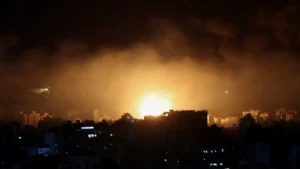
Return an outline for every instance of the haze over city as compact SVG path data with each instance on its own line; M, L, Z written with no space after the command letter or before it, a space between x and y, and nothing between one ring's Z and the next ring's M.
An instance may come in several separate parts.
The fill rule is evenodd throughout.
M49 14L45 15L41 8L34 10L28 4L20 11L18 7L12 9L20 12L15 16L10 16L3 20L3 32L1 40L1 56L0 79L4 86L0 89L2 103L1 114L6 116L21 111L47 111L57 115L78 114L82 115L96 108L115 118L128 111L138 118L144 115L141 111L144 99L154 94L166 103L161 109L207 109L212 113L225 116L238 114L242 111L254 108L269 110L279 107L299 108L299 53L300 35L297 29L299 25L299 6L295 4L275 5L266 7L248 2L244 4L234 5L215 5L213 1L205 5L196 7L187 2L183 5L190 10L180 10L175 13L175 5L168 5L157 8L149 4L142 12L139 5L128 8L122 8L126 3L118 5L107 4L107 10L97 13L101 3L96 3L87 10L82 10L80 14L75 11L83 4L76 2L72 3L73 12L64 12L68 5L53 2L48 4L49 9L58 5L58 11L49 10ZM47 95L32 92L32 89L47 87L51 87L51 94ZM237 12L243 10L246 5L250 6L240 16L234 15L229 11ZM104 12L110 12L111 16L103 19ZM81 19L84 15L88 20ZM141 12L138 16L134 12Z

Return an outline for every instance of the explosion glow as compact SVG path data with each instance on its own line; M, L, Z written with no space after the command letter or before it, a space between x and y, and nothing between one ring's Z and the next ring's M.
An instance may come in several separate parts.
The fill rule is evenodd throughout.
M150 94L143 98L143 99L140 106L140 113L143 117L147 115L158 116L164 112L169 111L172 107L172 105L170 101L163 97L155 94Z

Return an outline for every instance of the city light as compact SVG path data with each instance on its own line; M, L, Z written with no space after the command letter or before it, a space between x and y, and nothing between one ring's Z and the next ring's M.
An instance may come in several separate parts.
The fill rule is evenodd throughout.
M98 136L95 134L88 134L88 138L94 138Z
M92 126L85 126L80 128L83 130L87 130L94 129L94 127Z

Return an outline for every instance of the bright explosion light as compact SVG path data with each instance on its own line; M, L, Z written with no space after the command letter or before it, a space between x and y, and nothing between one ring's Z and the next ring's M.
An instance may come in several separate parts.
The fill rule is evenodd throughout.
M170 110L172 106L171 102L165 98L161 96L159 96L155 94L152 94L148 95L144 98L143 99L140 106L140 113L143 117L147 115L158 116L162 114L162 113Z

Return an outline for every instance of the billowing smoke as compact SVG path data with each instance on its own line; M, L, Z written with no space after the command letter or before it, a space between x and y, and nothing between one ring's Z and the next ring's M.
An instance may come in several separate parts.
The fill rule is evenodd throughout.
M91 116L84 113L92 113L92 109L97 108L104 113L116 118L125 112L132 112L136 117L139 101L142 96L150 92L160 92L169 95L176 109L205 109L218 115L238 115L241 111L252 108L264 109L269 111L278 107L299 108L298 97L300 93L298 82L300 82L298 53L297 48L300 44L299 23L298 16L300 15L299 6L295 5L289 5L282 9L271 10L262 8L252 11L241 20L231 20L226 18L213 16L209 17L188 16L184 19L178 20L166 17L153 17L145 27L148 37L138 41L130 42L124 47L107 46L93 47L89 44L81 41L69 40L63 40L55 50L51 50L38 48L24 54L18 63L6 64L1 73L7 90L2 90L6 98L18 98L17 104L9 104L20 109L39 109L63 115L71 110L81 112L81 116ZM31 88L40 86L51 86L51 94L49 98L40 99L26 98L22 88ZM10 91L19 87L21 91Z

